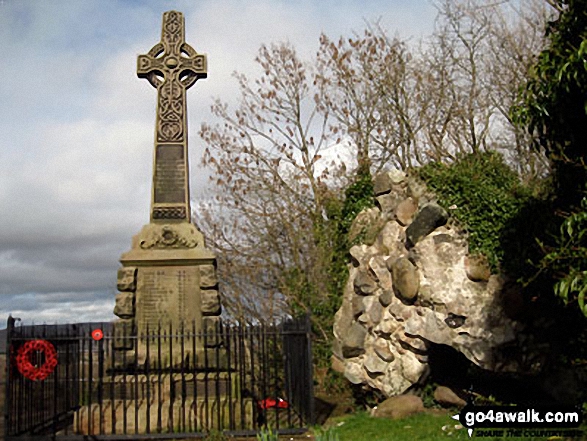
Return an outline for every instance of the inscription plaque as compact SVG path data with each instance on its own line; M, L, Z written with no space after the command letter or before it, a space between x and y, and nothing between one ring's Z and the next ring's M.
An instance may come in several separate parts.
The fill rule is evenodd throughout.
M163 325L172 324L175 329L183 323L190 324L195 320L198 325L201 321L201 316L199 282L199 274L196 267L180 266L166 266L160 267L140 268L138 274L136 311L139 331L146 330L147 324L150 329L155 329L159 322Z
M186 166L184 158L184 147L181 145L157 145L156 150L155 172L154 185L154 203L185 203L186 189Z

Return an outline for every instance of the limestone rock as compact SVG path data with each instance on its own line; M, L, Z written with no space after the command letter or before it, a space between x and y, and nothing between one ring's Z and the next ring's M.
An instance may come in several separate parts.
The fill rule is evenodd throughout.
M379 296L379 301L383 307L386 307L390 305L392 301L393 295L393 293L391 289L386 289L388 290L383 290Z
M359 317L361 315L365 312L365 305L363 301L364 297L357 295L353 295L352 302L352 312L353 318Z
M393 318L389 312L385 312L383 317L379 324L374 328L374 332L383 339L389 339L392 334L398 329L399 323L395 320Z
M399 295L405 300L409 302L413 302L418 292L420 281L418 272L414 265L406 258L398 258L392 265L392 273L393 285Z
M417 210L418 206L417 202L412 198L408 198L398 204L395 213L396 218L400 225L405 226L409 224Z
M377 288L377 284L376 283L371 276L364 271L360 271L354 280L354 286L356 294L365 295L370 295L374 293Z
M505 348L529 346L521 338L523 325L511 319L523 313L523 298L519 290L502 276L491 274L483 284L470 279L466 234L446 223L447 212L434 203L426 202L407 228L395 220L386 221L372 245L362 244L351 247L352 264L349 268L349 278L344 288L342 306L335 315L334 330L336 353L344 367L345 376L356 384L364 384L390 397L405 393L411 386L422 381L430 371L428 353L432 345L447 345L461 353L480 368L497 372L536 372L541 352L530 352L519 357L508 357ZM419 188L408 179L407 186L413 190L411 196L414 204L421 190L420 203L435 199L423 188ZM406 200L405 181L400 184L389 183L389 197L401 196L402 200ZM381 213L375 208L376 222L381 221Z
M381 256L374 256L367 261L369 272L377 283L378 286L385 290L392 288L392 284L391 275L387 267L385 259Z
M394 185L402 184L406 178L405 173L396 169L393 169L379 174L375 177L373 185L374 185L374 192L376 196L384 194L390 193Z
M370 353L366 358L363 365L365 369L369 374L374 375L380 375L384 373L389 364L383 360L375 353Z
M352 384L360 384L364 382L364 375L365 371L363 369L360 364L353 362L349 362L345 364L344 375Z
M399 204L401 203L402 199L400 196L395 193L391 193L387 194L384 194L376 197L376 206L381 210L382 215L387 216L390 218L396 210Z
M415 414L419 413L424 411L424 406L421 398L414 395L399 395L387 399L378 405L374 413L374 416L378 417L394 419L400 419Z
M374 347L374 351L378 356L380 358L385 362L389 363L394 361L395 357L389 346L389 342L382 340L378 340Z
M344 358L351 358L359 356L365 352L364 345L365 338L367 334L367 331L361 324L354 322L348 330L346 335L343 341L342 350Z
M381 321L383 314L383 308L380 302L375 297L369 297L370 304L366 310L366 313L369 320L370 324L374 325L379 323Z
M403 348L410 350L416 354L425 355L428 349L424 340L420 338L407 335L405 334L399 338L400 344Z
M470 255L466 256L465 261L465 265L466 273L469 279L473 281L488 281L491 274L490 266L488 260L484 255L480 254Z
M438 386L434 392L434 400L441 405L445 407L457 407L461 408L466 405L466 401L460 397L451 389L445 386Z
M413 246L419 241L437 228L445 224L448 219L448 212L438 205L433 203L428 203L418 213L415 218L406 230L408 245Z
M389 221L382 228L377 239L376 244L381 251L387 252L398 257L402 254L407 253L403 244L405 240L405 234L401 226L395 221Z

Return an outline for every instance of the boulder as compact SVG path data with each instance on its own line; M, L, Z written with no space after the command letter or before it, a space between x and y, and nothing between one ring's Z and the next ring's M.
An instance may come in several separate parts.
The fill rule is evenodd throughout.
M367 334L367 330L360 324L355 322L351 325L346 334L343 340L342 351L344 358L351 358L359 356L365 352L364 344L365 338Z
M355 292L360 295L370 295L374 293L377 288L377 284L369 274L365 271L360 271L354 280L354 284Z
M364 297L362 296L357 295L353 295L352 302L352 310L353 318L359 317L361 315L365 312L365 305L363 301Z
M405 226L409 224L417 210L418 206L417 202L412 198L408 198L399 203L395 211L395 216L400 225Z
M408 180L407 193L408 195L416 200L418 200L423 197L426 193L426 185L422 182L417 179L412 178Z
M402 299L409 302L413 302L417 295L420 283L420 280L418 272L414 265L406 258L402 257L394 261L392 265L392 273L393 287Z
M361 365L355 362L351 361L345 364L344 375L352 384L360 384L364 382L364 376L365 372Z
M349 242L352 242L360 236L376 236L375 232L378 232L383 227L380 210L375 207L362 210L357 216L352 223L348 234Z
M437 386L434 392L434 400L438 403L444 407L454 407L463 408L467 404L465 400L460 397L451 389L445 386Z
M378 405L374 413L375 417L395 419L401 419L424 411L424 406L421 398L414 395L399 395L387 399Z
M390 193L393 187L398 185L405 181L406 177L405 173L399 170L395 169L390 169L392 170L385 171L375 176L373 184L374 190L375 195L378 196L384 194Z
M403 244L405 240L405 234L403 228L395 221L388 221L380 231L375 244L379 250L381 250L383 254L389 253L398 257L403 254L408 254Z
M393 295L393 293L391 289L386 289L388 290L383 290L379 296L379 301L383 307L386 307L390 305L392 301Z
M366 308L366 312L369 322L374 325L379 323L381 321L383 314L383 308L381 304L376 298L370 297L369 299L371 300L370 305Z
M408 227L406 231L407 243L408 247L413 247L416 243L440 226L445 225L448 219L448 212L438 205L433 203L428 203L418 213L412 222Z

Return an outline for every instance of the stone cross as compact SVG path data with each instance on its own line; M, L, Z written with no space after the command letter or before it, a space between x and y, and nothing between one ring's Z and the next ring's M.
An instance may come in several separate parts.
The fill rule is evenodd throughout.
M118 273L118 291L114 313L120 318L115 323L115 348L124 351L138 350L140 361L145 352L144 344L130 337L157 331L158 327L170 325L176 330L194 324L199 331L214 328L220 321L221 307L216 269L216 255L206 247L203 235L190 221L190 208L187 141L186 90L200 78L206 78L206 59L184 41L184 18L180 12L170 11L163 14L162 39L147 54L138 56L137 73L140 78L146 78L158 91L150 220L132 240L131 249L120 257L122 267Z
M186 90L201 78L206 78L206 56L199 54L185 41L184 18L182 13L175 11L168 11L163 14L162 35L161 40L145 55L139 55L137 62L137 75L141 78L146 78L158 92L155 140L154 169L151 202L151 222L190 221L189 169L188 164Z

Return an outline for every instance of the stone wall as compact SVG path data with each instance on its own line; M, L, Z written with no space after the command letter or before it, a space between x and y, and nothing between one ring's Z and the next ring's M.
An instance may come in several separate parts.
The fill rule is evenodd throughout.
M429 372L428 354L431 344L442 344L454 348L480 367L496 372L538 371L541 365L541 358L523 352L520 342L522 327L515 319L521 304L521 291L501 276L492 274L484 255L469 255L466 235L452 222L449 212L459 207L439 207L435 198L420 181L394 169L377 176L374 182L377 206L363 211L356 217L350 232L351 239L362 238L364 243L351 247L352 264L341 307L335 316L333 368L342 372L351 383L367 385L389 396L401 394L416 383L423 381ZM504 356L507 348L516 357Z

